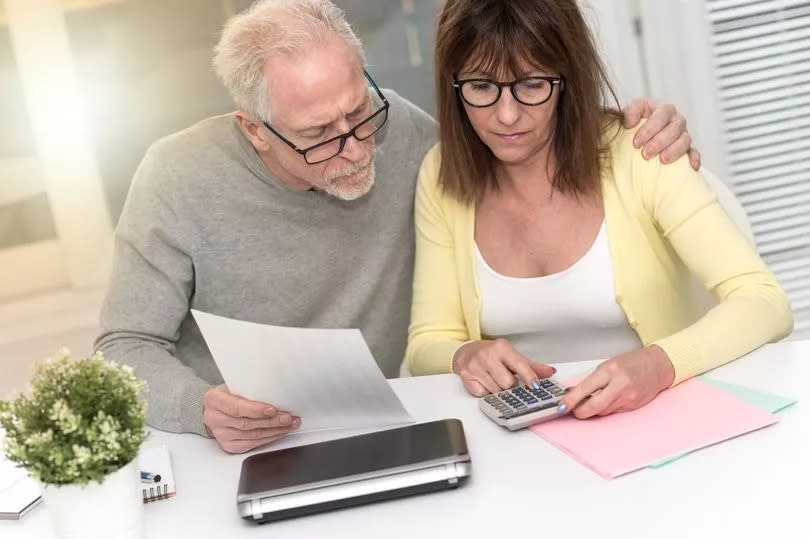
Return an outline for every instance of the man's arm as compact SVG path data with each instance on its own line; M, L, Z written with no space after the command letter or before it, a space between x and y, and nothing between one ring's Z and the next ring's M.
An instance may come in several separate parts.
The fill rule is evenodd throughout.
M173 356L181 325L187 315L194 282L191 246L195 236L189 232L188 222L183 222L183 212L176 204L170 170L157 149L152 147L137 170L115 234L115 249L112 275L101 313L101 333L94 344L107 358L133 367L137 375L147 381L149 388L145 396L148 402L147 423L157 428L174 432L194 432L206 436L203 420L203 396L212 386Z

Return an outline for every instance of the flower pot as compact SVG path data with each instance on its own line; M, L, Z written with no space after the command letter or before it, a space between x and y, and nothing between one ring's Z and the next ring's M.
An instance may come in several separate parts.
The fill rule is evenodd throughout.
M52 523L55 535L61 539L143 539L143 503L141 495L137 458L105 478L103 482L91 482L86 485L62 485L40 484L43 498Z

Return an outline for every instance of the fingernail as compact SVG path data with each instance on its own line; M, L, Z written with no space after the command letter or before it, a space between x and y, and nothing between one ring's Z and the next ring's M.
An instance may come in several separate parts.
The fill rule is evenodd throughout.
M560 414L567 412L567 408L566 404L562 403L558 406L557 411Z
M280 422L285 425L288 424L292 422L292 418L291 416L287 414L283 414L280 418Z
M648 148L647 148L643 150L643 155L645 159L650 159L648 158L652 157L653 153L652 149Z
M537 390L541 388L539 381L537 380L532 380L531 384L533 388Z
M264 410L265 415L270 416L274 415L276 411L274 408L270 407L269 407Z
M292 428L298 428L301 424L301 420L300 418L296 418L293 422L292 426L294 427Z
M552 375L555 374L556 374L557 370L556 368L552 367Z

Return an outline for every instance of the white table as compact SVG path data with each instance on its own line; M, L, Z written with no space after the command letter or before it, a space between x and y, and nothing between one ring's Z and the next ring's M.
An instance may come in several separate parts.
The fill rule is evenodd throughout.
M645 469L614 480L605 480L527 430L511 433L486 420L454 375L397 379L390 382L412 415L419 421L455 417L463 421L473 464L472 481L457 489L262 525L245 522L236 515L235 496L243 456L224 454L213 441L196 436L154 432L153 438L171 448L178 488L177 497L145 506L146 537L177 538L247 538L372 537L426 539L450 532L455 537L482 537L496 533L505 536L528 534L533 537L662 538L810 538L810 341L772 344L712 373L716 378L796 398L801 402L780 413L781 423L702 450L659 469ZM40 505L20 521L0 521L0 539L42 539L52 538L46 506ZM558 365L562 377L580 372L591 363Z

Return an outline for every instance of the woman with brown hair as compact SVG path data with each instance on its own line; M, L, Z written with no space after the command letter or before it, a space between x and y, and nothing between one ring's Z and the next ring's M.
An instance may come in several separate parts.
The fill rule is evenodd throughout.
M644 159L631 143L635 131L622 128L618 111L606 105L616 100L576 0L448 0L439 15L435 65L440 141L423 160L418 181L415 216L417 233L414 297L406 363L413 374L457 372L469 392L478 396L515 386L517 374L526 384L551 375L554 369L542 363L609 358L565 397L559 411L571 409L587 395L595 395L574 411L579 418L642 407L665 388L734 359L791 331L793 318L784 291L720 206L700 174L691 169L685 156L670 164ZM701 314L690 292L690 273L699 279L718 302L707 312Z

